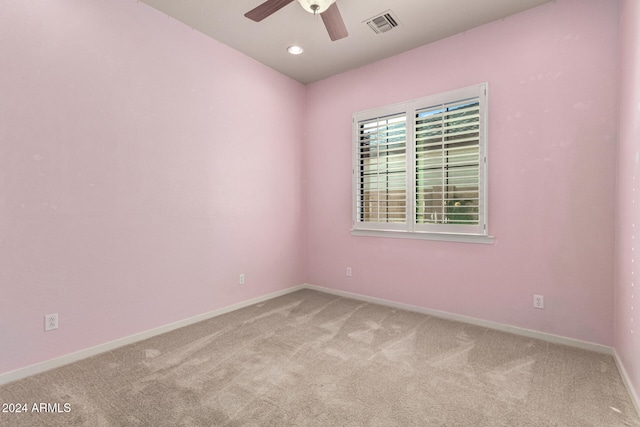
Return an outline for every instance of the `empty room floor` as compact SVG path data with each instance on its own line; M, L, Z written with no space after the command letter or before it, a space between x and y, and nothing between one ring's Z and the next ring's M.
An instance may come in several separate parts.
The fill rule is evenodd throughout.
M0 424L10 426L90 425L95 426L130 425L242 426L640 426L640 420L611 355L605 355L476 326L304 289L235 311L0 387L0 402L14 404L12 413L0 413ZM18 405L27 411L14 412Z

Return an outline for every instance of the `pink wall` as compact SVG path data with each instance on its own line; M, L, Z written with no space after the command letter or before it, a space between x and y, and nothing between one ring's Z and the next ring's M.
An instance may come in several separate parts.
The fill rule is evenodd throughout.
M0 3L0 343L0 373L101 344L304 282L302 250L302 112L306 87L134 0L5 0ZM43 315L59 312L60 329L43 333ZM237 286L238 273L246 273L246 286Z
M620 80L619 129L618 142L619 148L617 174L618 180L616 256L615 307L615 328L614 347L623 363L637 395L640 391L640 296L638 244L640 221L640 200L638 196L640 176L640 3L636 0L622 0L621 5L620 36Z
M561 0L308 86L306 151L307 281L312 284L536 330L605 345L613 344L613 248L616 112L617 33L618 7L612 0ZM407 240L351 236L351 113L484 82L489 82L490 232L496 239L493 245ZM532 308L533 294L545 295L545 309ZM353 268L353 278L345 277L345 267Z

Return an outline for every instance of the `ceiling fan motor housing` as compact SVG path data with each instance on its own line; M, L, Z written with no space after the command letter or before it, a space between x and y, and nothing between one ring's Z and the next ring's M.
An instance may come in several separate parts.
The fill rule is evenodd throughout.
M320 14L326 11L336 0L297 0L304 9L308 12L314 14Z

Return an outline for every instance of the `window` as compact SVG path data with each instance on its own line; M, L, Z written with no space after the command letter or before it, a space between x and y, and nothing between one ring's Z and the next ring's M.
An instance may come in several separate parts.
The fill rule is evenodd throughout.
M353 234L488 242L487 214L487 190L486 169L487 165L486 134L487 112L487 84L470 87L399 104L356 113L353 117Z

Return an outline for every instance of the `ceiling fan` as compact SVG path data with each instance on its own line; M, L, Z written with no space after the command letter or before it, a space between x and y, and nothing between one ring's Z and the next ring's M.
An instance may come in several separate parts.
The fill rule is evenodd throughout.
M348 36L347 30L335 0L296 0L306 11L315 15L320 14L330 37L333 42ZM259 22L276 12L285 6L293 2L295 0L267 0L255 8L245 14L244 16L256 22Z

